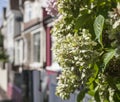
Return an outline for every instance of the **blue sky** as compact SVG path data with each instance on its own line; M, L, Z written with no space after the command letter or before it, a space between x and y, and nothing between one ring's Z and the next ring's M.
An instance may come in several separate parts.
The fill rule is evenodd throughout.
M8 3L8 0L0 0L0 27L1 25L1 21L2 23L1 19L2 15L2 11L3 7L7 7Z
M8 4L8 0L0 0L0 16L2 12L2 8L7 6Z

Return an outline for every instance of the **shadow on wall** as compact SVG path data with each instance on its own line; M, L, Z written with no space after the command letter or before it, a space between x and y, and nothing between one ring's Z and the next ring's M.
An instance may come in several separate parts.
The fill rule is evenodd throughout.
M22 99L22 91L21 87L22 79L22 75L21 74L11 70L12 69L8 69L10 70L8 74L9 74L9 75L8 79L9 77L8 82L8 95L12 100L12 102L23 102ZM10 68L10 67L9 66L9 68Z
M23 102L22 99L22 87L21 89L22 81L22 74L18 73L14 73L14 79L12 87L12 98L13 102Z
M22 80L23 78L22 85L22 92L23 102L30 102L29 95L30 92L29 87L29 71L25 70L22 72Z

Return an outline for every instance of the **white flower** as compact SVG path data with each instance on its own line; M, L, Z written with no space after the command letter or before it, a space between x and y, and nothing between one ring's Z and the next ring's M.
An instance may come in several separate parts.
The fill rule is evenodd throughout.
M113 29L117 28L120 24L120 19L119 19L116 21L115 22L113 25Z

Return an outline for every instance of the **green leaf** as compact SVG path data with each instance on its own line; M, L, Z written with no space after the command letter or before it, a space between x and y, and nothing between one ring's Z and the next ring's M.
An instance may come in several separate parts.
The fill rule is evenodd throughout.
M89 90L88 93L90 96L94 96L95 94L95 90Z
M120 89L120 83L118 84L116 84L116 86L118 89L119 91Z
M85 96L85 95L87 91L88 90L84 89L80 91L77 97L77 102L81 102Z
M93 66L94 70L93 77L92 75L89 79L89 82L86 83L89 85L92 83L93 83L93 80L94 82L98 73L99 69L97 65L98 64L94 64L94 68Z
M96 38L103 48L102 39L102 34L104 23L104 17L102 15L98 15L100 16L97 16L94 22L94 29L96 37Z
M94 69L95 73L94 71L94 77L96 77L98 73L99 69L97 65L97 64L94 65Z
M95 93L94 97L96 101L96 102L100 102L100 97L98 89Z
M120 96L119 92L118 92L114 94L114 98L113 96L115 102L119 102L120 100Z
M86 84L90 84L96 79L94 77L90 77L89 80L90 81Z
M106 67L109 62L114 56L116 51L114 50L116 49L112 49L108 51L104 56L104 63L105 67L103 68L107 68Z
M75 29L78 29L82 27L86 24L87 24L90 19L91 15L89 14L85 14L79 17L75 20Z

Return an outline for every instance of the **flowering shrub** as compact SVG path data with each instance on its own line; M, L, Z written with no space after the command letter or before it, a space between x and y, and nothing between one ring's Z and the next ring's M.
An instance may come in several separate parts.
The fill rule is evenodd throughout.
M58 10L61 17L62 18L58 19L52 30L53 36L56 37L56 41L54 47L54 51L56 55L56 59L58 62L61 67L62 65L62 73L59 77L58 85L55 93L63 99L67 99L70 97L70 93L74 92L75 90L80 89L80 93L78 94L77 101L80 102L84 97L86 93L94 97L90 100L92 101L101 102L119 102L120 100L120 66L119 68L120 62L120 32L119 34L120 28L120 9L119 0L72 0L58 0L57 3Z
M85 82L84 77L85 79L84 73L87 73L88 73L89 67L90 69L89 65L94 59L96 55L95 51L94 51L92 46L95 46L96 44L95 42L91 40L91 36L87 30L83 29L80 33L79 37L78 34L69 34L65 36L61 37L58 37L56 43L54 50L56 54L56 59L64 69L63 70L62 75L60 75L58 83L59 86L57 88L57 94L60 96L64 99L68 98L71 92L72 92L82 84L84 84L85 83L81 81L84 80ZM83 73L81 73L82 71Z
M56 16L58 14L57 5L57 0L48 0L46 10L48 14L52 16Z

